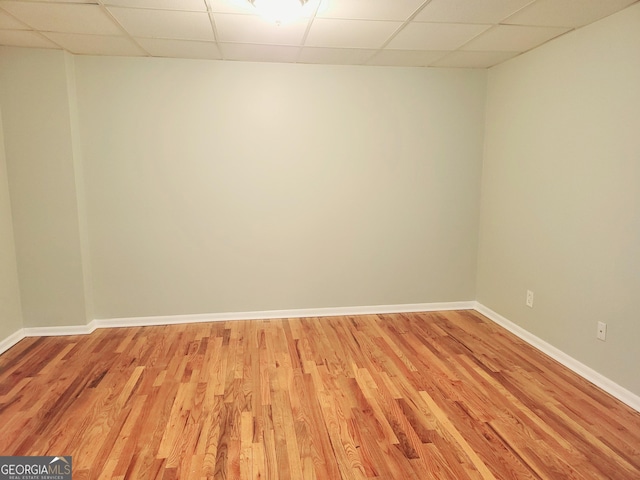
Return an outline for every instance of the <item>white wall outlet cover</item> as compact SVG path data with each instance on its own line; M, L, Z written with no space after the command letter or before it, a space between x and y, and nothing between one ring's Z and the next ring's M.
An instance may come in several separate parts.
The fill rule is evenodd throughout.
M531 290L527 290L526 297L526 306L527 306L531 308L533 307L534 295L534 294Z
M607 324L604 322L599 321L598 323L597 336L598 339L604 341L606 340L606 336Z

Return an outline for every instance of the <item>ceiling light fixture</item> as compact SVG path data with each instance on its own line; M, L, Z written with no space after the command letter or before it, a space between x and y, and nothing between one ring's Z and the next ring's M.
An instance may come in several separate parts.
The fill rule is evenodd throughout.
M279 25L284 23L288 23L296 20L302 17L304 12L304 8L309 2L309 0L247 0L257 11L260 16Z

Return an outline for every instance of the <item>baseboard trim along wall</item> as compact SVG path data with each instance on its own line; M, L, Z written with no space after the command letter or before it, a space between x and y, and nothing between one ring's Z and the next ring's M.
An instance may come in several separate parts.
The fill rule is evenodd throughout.
M555 347L480 303L476 303L474 309L494 322L503 327L535 348L549 356L582 377L629 406L635 410L640 412L640 397L619 385L608 378L587 366Z
M473 309L477 302L471 301L447 302L389 305L319 308L260 311L158 316L114 318L108 319L95 319L86 325L76 326L34 327L26 327L15 332L8 337L0 341L0 355L26 337L78 335L91 334L96 328L108 328L150 326L196 323L219 321L269 319L339 316L352 315L382 314L453 310L464 310Z
M95 320L86 325L72 326L48 327L29 327L23 329L25 337L34 337L78 335L84 335L92 333L97 328Z
M98 328L108 328L150 326L240 320L341 316L358 315L404 313L453 310L476 310L490 320L503 327L524 341L552 358L640 413L640 397L629 391L587 366L480 303L473 301L453 302L371 306L281 310L203 314L97 319L84 326L71 326L24 328L0 341L0 355L25 337L48 336L79 335L89 334Z
M466 302L453 302L412 304L322 308L260 311L186 315L141 317L106 319L94 320L97 328L162 325L237 320L246 320L292 318L319 317L401 313L452 310L465 310L474 308L475 302L470 301Z
M8 350L27 336L25 333L24 329L20 329L7 337L7 338L0 340L0 353L1 354Z

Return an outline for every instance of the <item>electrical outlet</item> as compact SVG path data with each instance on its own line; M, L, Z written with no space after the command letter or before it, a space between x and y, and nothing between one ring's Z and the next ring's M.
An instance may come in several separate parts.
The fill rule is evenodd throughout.
M599 340L606 341L606 336L607 324L604 322L599 321L598 324L597 333L597 337Z
M534 294L531 290L527 290L526 297L526 306L530 307L528 308L533 308Z

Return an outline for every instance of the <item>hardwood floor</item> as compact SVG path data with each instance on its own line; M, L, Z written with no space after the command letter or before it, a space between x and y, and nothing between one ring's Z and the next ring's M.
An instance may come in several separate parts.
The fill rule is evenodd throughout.
M97 330L92 335L25 339L0 357L0 455L72 455L74 479L346 479L640 479L640 415L473 311L231 322Z

